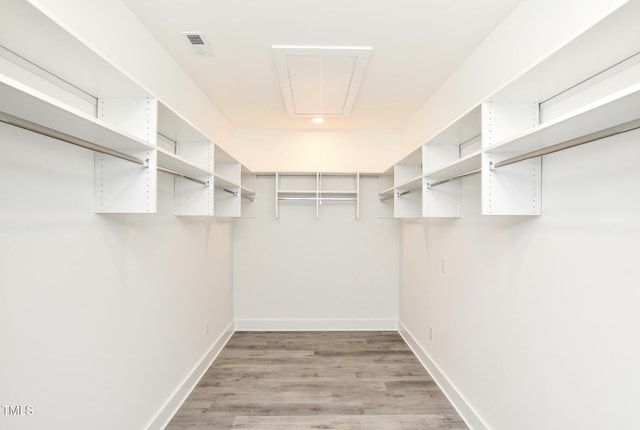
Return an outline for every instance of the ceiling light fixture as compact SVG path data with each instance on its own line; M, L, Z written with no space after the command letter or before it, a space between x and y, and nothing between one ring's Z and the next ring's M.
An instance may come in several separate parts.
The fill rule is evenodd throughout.
M324 118L320 117L316 117L311 120L314 124L321 124L325 122Z

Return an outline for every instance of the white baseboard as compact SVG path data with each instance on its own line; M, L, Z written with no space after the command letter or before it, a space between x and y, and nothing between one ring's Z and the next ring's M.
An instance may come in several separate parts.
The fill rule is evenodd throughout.
M275 319L235 319L235 331L396 331L398 327L396 319L354 319L336 320L294 319L277 320Z
M436 364L404 325L398 321L398 331L408 345L445 395L449 400L471 430L489 430L488 426L454 385L442 370Z
M232 321L205 355L173 393L155 416L146 427L147 430L161 430L165 428L192 391L234 333L234 324Z

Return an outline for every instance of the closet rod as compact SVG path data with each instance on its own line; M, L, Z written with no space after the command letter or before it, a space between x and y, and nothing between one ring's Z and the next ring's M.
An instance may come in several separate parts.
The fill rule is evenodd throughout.
M640 128L640 119L631 121L573 139L542 149L534 151L514 157L495 163L491 163L491 169L502 167L522 161L560 151L584 144L620 134Z
M318 201L355 201L358 199L356 198L346 198L336 197L326 198L306 197L278 197L278 200L297 200Z
M160 166L158 166L157 169L158 171L170 174L179 177L198 183L203 185L206 187L210 186L209 185L209 181L205 181L185 175L176 171Z
M49 128L14 116L0 111L0 122L1 122L46 136L100 153L113 156L118 158L148 167L148 160L143 160L82 139Z
M466 140L458 144L458 147L462 147L480 138L483 135L479 134Z
M390 196L380 197L380 202L383 202L390 199L392 199L395 197L392 195Z
M454 176L450 178L442 180L432 183L428 183L427 188L429 189L433 187L447 183L454 180L476 174L481 172L481 169L474 169L474 170Z
M329 197L327 198L325 197L317 199L321 202L324 201L355 201L359 200L357 198L349 197Z
M224 187L216 187L216 188L225 192L233 195L236 196L238 195L238 192L236 191L234 191Z
M418 189L419 188L414 188L402 192L398 192L396 193L398 197L400 197L410 193Z

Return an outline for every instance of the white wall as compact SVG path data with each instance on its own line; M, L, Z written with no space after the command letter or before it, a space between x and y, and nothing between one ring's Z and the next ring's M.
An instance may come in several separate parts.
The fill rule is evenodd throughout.
M234 260L234 306L237 329L395 329L398 315L399 245L399 226L396 220L379 219L377 212L377 178L361 178L361 217L355 220L353 205L321 207L319 220L315 218L315 204L283 202L279 219L275 219L275 177L265 175L257 180L256 218L240 219L235 221L233 233Z
M206 218L181 218L173 216L173 177L159 174L158 214L137 215L98 215L93 212L93 154L89 151L0 123L0 320L0 403L4 405L32 405L33 416L11 417L0 414L0 428L11 429L63 428L68 429L143 429L203 358L218 338L226 333L233 318L230 263L231 247L231 221ZM205 336L204 323L207 319L211 325L209 335Z
M400 156L400 130L324 130L238 129L235 133L235 147L237 156L252 170L258 172L293 171L357 172L379 173L387 169Z
M636 340L640 319L637 306L640 301L640 271L637 264L637 246L640 241L640 202L637 191L639 185L640 135L637 131L544 157L542 217L480 217L480 178L464 179L461 219L404 222L402 228L401 321L490 429L572 429L633 428L637 426L637 402L640 397L640 345ZM435 327L434 341L429 341L428 325ZM447 275L441 274L441 261L447 259Z

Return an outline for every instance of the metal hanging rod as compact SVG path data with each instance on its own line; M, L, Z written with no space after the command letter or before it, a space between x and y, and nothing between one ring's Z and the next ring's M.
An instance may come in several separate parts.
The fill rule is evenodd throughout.
M46 136L100 153L112 156L141 165L145 168L149 166L148 160L143 160L82 139L63 133L41 125L14 116L0 111L0 122L1 122Z
M0 46L0 56L36 75L52 83L88 103L96 107L98 103L98 98L76 86L70 82L60 77L41 67L29 60L8 49L4 46Z
M278 200L295 200L318 201L356 201L357 199L358 198L336 197L319 198L313 197L278 197Z
M613 71L620 66L624 64L628 64L639 58L640 52L636 52L628 57L586 78L572 86L563 90L558 93L551 96L544 100L539 103L541 105L545 104L552 100L553 100L564 94L569 93L595 78L605 75L609 72Z
M397 196L400 197L415 191L421 189L420 187L416 187L405 191L399 192L396 193Z
M389 195L391 196L380 197L380 202L383 202L390 199L393 199L394 197L393 195Z
M216 187L216 188L225 192L233 195L236 196L238 195L238 192L236 191L234 191L224 187Z
M479 134L466 140L458 144L459 147L462 147L469 144L473 142L481 137L481 134Z
M179 172L160 166L158 166L157 169L158 171L170 174L179 177L204 185L205 187L209 187L209 181L205 181L185 175Z
M474 170L454 176L450 178L431 183L428 183L427 187L428 189L447 183L456 179L457 179L469 176L480 173L482 169L474 169Z
M175 140L158 131L157 134L157 135L162 137L167 140L177 145L178 142Z
M545 155L560 151L584 144L630 131L640 128L640 119L636 119L628 122L573 139L545 148L514 157L495 163L491 163L491 169L497 168Z
M255 202L255 196L245 195L241 195L241 197L249 200L253 202L254 200Z
M352 197L323 197L318 199L320 202L325 201L356 201L359 199Z
M318 199L314 197L278 197L278 200L304 200L315 201Z

